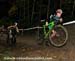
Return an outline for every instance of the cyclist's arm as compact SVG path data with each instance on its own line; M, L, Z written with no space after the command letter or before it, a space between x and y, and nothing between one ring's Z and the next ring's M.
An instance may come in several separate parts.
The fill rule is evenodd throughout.
M60 18L60 22L63 22L63 20L64 19Z
M46 26L48 26L48 21L46 21Z
M50 21L53 17L53 15L51 14L48 20L47 22L46 20L46 26L48 26L48 22L50 22Z
M17 24L19 23L15 22L14 25L7 26L9 27L7 28L15 27L13 28L17 27Z
M18 23L16 22L15 21L15 25L14 25L16 29L17 32L19 32L18 25L17 27Z
M15 25L10 25L12 26L8 26L8 29L13 27L14 29Z

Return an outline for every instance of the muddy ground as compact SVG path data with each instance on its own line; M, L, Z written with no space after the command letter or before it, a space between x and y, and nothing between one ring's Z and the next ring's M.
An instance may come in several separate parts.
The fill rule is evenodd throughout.
M75 61L75 24L73 24L71 25L64 26L67 28L69 35L68 41L67 44L62 47L58 48L51 45L50 46L42 45L38 45L37 42L38 42L37 37L35 34L31 34L27 33L29 34L25 33L27 34L17 36L17 41L16 46L14 46L12 47L7 45L6 42L7 41L0 41L0 61L2 61L7 60L3 58L8 57L21 57L24 59L11 59L6 61ZM30 57L35 58L36 57L37 58L39 59L32 59L28 60L28 58L27 60L23 58L26 58L27 57L32 58ZM43 57L46 58L50 58L48 59L43 59ZM41 57L41 59L38 58Z

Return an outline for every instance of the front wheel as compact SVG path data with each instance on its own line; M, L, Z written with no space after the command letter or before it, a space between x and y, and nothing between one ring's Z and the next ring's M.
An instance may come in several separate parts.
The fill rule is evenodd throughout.
M67 42L68 37L68 33L66 29L66 28L61 25L56 25L54 28L55 32L56 30L56 35L52 37L51 36L52 34L50 32L49 36L49 40L53 46L60 47L66 44Z

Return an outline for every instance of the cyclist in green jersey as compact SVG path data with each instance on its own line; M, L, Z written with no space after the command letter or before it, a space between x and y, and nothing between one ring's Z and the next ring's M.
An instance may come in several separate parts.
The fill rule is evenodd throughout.
M52 25L50 26L48 23L48 22L46 22L46 26L48 26L49 29L51 29L53 26L59 23L60 22L64 21L62 20L61 15L62 15L62 10L61 9L58 9L56 10L56 14L55 15L52 15L50 16L50 23L52 21L52 23L51 23ZM56 35L56 31L53 28L51 37L55 36ZM54 25L53 25L53 22L54 22ZM49 26L48 25L49 25ZM52 27L51 26L52 26Z

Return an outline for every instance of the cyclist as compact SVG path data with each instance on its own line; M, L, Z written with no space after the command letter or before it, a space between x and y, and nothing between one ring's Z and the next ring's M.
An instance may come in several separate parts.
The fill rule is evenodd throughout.
M11 20L10 25L6 28L10 29L13 28L13 29L12 32L13 30L12 36L14 37L14 41L13 38L11 42L12 42L12 44L13 46L16 42L16 32L19 32L19 30L17 26L18 24L18 20L16 16L16 19ZM7 43L9 43L10 42L9 37L10 35L8 33L8 38ZM11 17L11 19L12 19L12 18Z
M49 22L53 21L54 23L55 24L51 27L52 26L48 26L48 22L46 22L46 27L47 25L49 29L53 27L55 25L59 23L63 23L61 22L63 21L61 17L62 13L63 13L61 9L57 9L55 14L50 16L50 21ZM54 37L56 34L56 32L53 28L51 37Z

